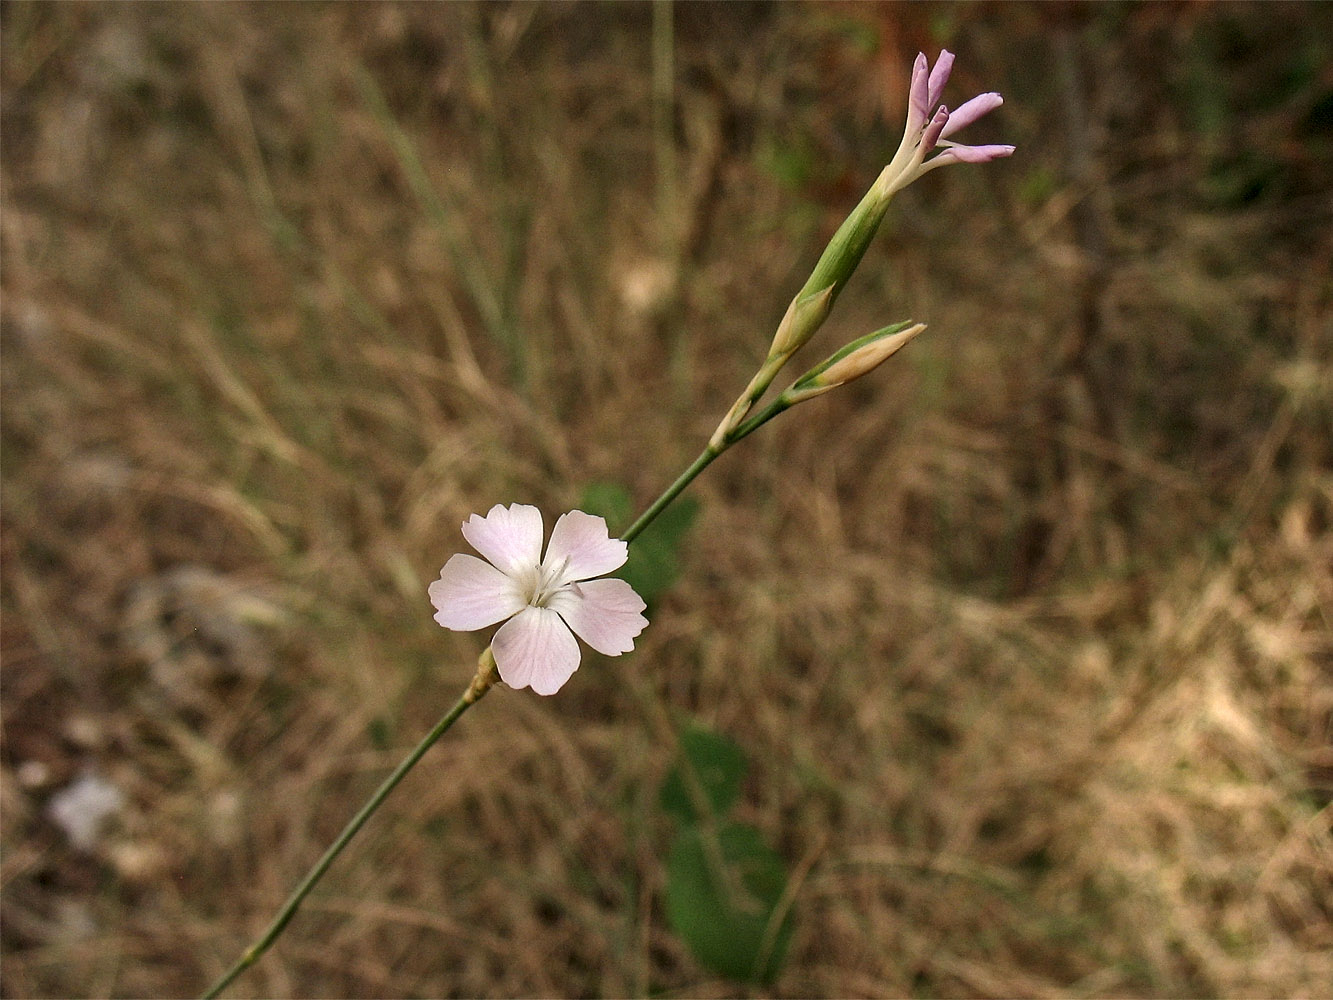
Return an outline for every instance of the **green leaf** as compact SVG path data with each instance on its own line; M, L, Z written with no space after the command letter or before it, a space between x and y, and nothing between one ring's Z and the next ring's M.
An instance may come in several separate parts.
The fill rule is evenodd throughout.
M585 489L578 507L587 513L603 517L608 522L609 530L614 531L625 526L629 521L632 508L632 500L628 491L618 483L607 481L598 481L588 485Z
M662 788L660 798L662 809L683 824L691 824L700 821L695 794L691 794L690 779L695 783L696 794L701 792L707 802L712 818L722 817L738 799L747 766L742 749L726 736L695 726L689 726L680 735L682 759L668 776Z
M792 930L790 912L776 912L788 879L782 860L764 841L759 830L745 824L727 824L713 835L711 831L692 826L681 829L672 847L667 867L666 912L670 925L704 966L733 980L771 984L784 961Z
M628 561L618 574L649 604L674 583L680 574L679 551L699 509L699 503L691 497L677 498L631 545ZM588 513L604 517L613 532L628 526L632 510L632 502L628 491L621 485L611 482L594 482L585 489L579 508Z

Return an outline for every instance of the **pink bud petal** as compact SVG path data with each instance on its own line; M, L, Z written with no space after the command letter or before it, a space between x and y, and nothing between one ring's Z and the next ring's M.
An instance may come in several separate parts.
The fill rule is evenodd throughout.
M577 636L598 652L612 656L631 651L634 647L633 641L649 623L642 613L646 605L627 582L617 579L605 579L586 582L559 593L551 601L549 607L560 615Z
M940 138L945 138L977 120L1003 104L1003 99L1000 94L992 92L979 95L966 102L951 114L949 122L942 132Z
M454 554L443 567L440 577L429 586L428 591L432 603L438 611L433 617L442 627L462 631L471 631L489 626L516 613L525 606L525 601L517 583L489 563L468 554Z
M909 93L909 107L906 130L911 135L925 123L930 105L929 100L928 62L924 53L919 53L914 64Z
M573 580L586 580L615 570L626 562L628 555L628 545L621 540L609 538L606 522L603 518L575 510L562 515L556 522L549 540L545 563L553 567L568 558L568 562L561 583Z
M943 90L950 75L955 56L947 50L942 50L930 74L928 82L928 95L924 107L929 108L937 105L942 97Z
M950 119L950 114L946 106L941 105L937 112L925 129L921 141L921 146L924 151L928 152L935 147L937 141Z
M950 144L934 158L929 162L933 163L940 162L982 163L1012 155L1015 149L1014 145L988 145L972 146L956 144Z
M548 608L527 607L496 631L492 644L492 649L501 678L509 686L517 689L530 686L536 694L549 695L556 693L578 668L581 654L574 636L558 614Z
M541 559L543 525L540 511L534 506L515 504L506 507L497 504L484 517L474 514L463 524L462 533L469 543L498 569L512 576L537 565Z

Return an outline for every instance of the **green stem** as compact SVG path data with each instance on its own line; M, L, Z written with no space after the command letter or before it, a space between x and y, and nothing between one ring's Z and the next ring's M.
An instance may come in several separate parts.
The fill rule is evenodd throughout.
M631 542L716 458L730 446L748 435L792 405L792 401L784 394L776 399L763 410L742 423L723 438L720 444L710 444L694 461L638 518L620 537L626 542Z
M633 541L688 485L705 468L729 445L724 444L721 448L707 447L681 475L639 517L621 536L622 540L628 543Z
M764 410L745 421L730 434L727 440L728 445L736 442L747 436L764 424L793 405L792 401L784 393L767 406Z
M295 915L300 905L344 848L411 769L464 712L484 694L490 684L481 684L481 673L458 701L386 779L356 814L292 893L265 932L203 995L203 1000L217 997L238 975L254 963L265 953Z

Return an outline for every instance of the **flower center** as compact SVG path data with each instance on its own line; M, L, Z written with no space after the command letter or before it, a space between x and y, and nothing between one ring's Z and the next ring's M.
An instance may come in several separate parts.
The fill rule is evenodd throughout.
M570 556L565 556L559 563L552 565L544 565L534 568L525 587L525 594L529 607L546 608L554 596L571 585L562 582L570 562Z

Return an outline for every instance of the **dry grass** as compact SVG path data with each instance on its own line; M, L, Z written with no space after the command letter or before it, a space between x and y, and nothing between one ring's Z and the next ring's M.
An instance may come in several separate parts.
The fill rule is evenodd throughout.
M8 5L4 6L3 353L3 991L10 996L167 996L198 992L253 936L358 803L462 689L480 641L436 629L424 594L470 512L515 499L564 510L591 480L620 480L644 503L695 453L756 362L788 297L893 143L907 58L944 40L960 52L956 96L995 86L1010 103L980 130L1020 145L1012 162L937 174L903 196L815 351L909 314L932 329L876 377L800 408L707 472L686 571L630 658L590 661L557 699L497 691L433 752L342 859L272 953L236 985L234 996L719 995L748 991L707 977L666 929L661 904L667 826L655 803L679 721L694 716L734 737L753 763L741 810L804 875L781 996L1288 996L1321 994L1333 980L1333 338L1330 334L1330 7L1083 8L1001 7L684 6L676 11L674 185L654 113L649 6ZM51 795L90 767L128 798L92 852L72 848L45 812Z

